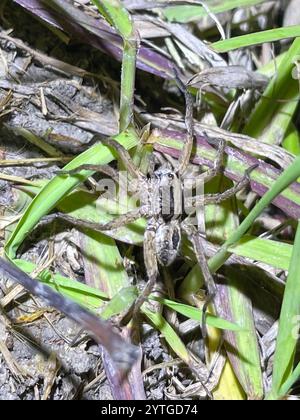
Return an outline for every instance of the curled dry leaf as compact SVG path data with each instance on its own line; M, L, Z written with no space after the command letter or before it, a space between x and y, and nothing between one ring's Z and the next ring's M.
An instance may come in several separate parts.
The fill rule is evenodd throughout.
M223 67L211 68L203 70L195 75L188 81L187 85L200 88L204 85L209 85L221 87L231 89L251 89L264 90L268 84L269 80L266 76L249 70L241 66L225 66Z

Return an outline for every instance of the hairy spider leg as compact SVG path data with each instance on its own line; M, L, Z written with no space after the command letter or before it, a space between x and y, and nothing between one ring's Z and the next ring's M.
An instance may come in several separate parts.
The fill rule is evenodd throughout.
M192 203L195 207L202 205L213 204L218 204L229 199L248 186L251 181L250 174L259 166L256 164L246 170L243 178L235 185L231 188L224 192L219 194L209 194L202 196L196 196L191 199Z
M193 97L188 88L183 82L179 76L176 68L174 68L175 78L180 90L183 92L185 99L185 124L187 132L185 141L179 160L179 164L177 170L179 176L184 174L190 161L193 147L194 139L194 133L193 110Z
M145 216L145 209L142 207L122 215L107 223L102 225L99 223L91 222L84 220L75 218L64 213L60 213L60 212L43 217L43 222L51 222L56 219L59 219L67 222L77 227L81 228L92 229L101 232L103 232L117 229L123 226L133 222L142 217Z
M153 290L159 273L157 257L156 256L155 239L156 241L156 221L153 217L149 222L145 232L144 239L144 261L146 269L148 279L147 283L145 287L135 302L134 307L133 313L133 317L135 320L138 316L141 307L145 302Z

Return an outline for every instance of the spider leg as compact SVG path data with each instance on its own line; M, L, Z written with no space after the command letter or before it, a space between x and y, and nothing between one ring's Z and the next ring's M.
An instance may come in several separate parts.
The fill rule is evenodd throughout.
M175 77L180 90L184 93L185 99L185 105L186 109L185 114L185 124L187 132L185 142L179 160L179 165L177 170L179 175L183 175L185 172L190 161L194 140L194 132L193 109L193 97L188 88L183 82L180 78L175 68L174 67Z
M134 210L122 215L107 223L102 225L99 223L91 222L84 220L75 218L64 213L59 212L52 215L46 216L41 220L44 222L51 222L54 220L59 219L71 224L77 227L96 230L96 231L103 232L117 229L123 226L133 222L138 219L145 215L145 210L142 206L141 208Z
M64 170L56 171L57 175L70 175L70 176L78 174L79 172L84 170L102 173L112 179L116 184L120 184L122 181L122 176L124 176L125 175L113 168L109 165L82 164L84 165L81 165L76 168L69 170ZM132 193L137 193L138 191L137 185L134 185L134 182L129 182L131 183L127 183L128 191Z
M109 165L103 165L87 164L83 164L71 170L61 170L57 171L57 175L71 175L69 176L75 175L84 170L96 172L99 172L103 174L108 176L118 183L119 181L119 175L118 171L113 168Z
M224 155L225 151L226 143L224 139L220 139L218 147L217 154L216 158L214 162L214 166L210 169L204 173L197 177L196 182L200 182L204 183L208 182L220 173L222 172L222 170Z
M201 205L214 204L218 204L234 196L239 192L249 185L250 181L251 181L250 176L252 171L256 169L258 165L254 165L245 171L245 175L235 186L228 190L223 193L217 194L209 194L192 198L192 202L193 206L197 207Z
M187 235L192 244L197 261L200 268L202 272L206 286L208 291L208 295L205 303L203 307L202 324L202 333L205 342L207 337L206 316L207 311L208 307L213 301L216 294L216 288L214 280L209 268L206 257L204 247L202 241L201 235L193 225L183 222L182 224L182 228Z
M158 264L156 256L155 248L155 244L156 230L155 224L150 221L147 228L145 232L144 241L144 259L148 280L147 284L134 304L133 317L135 319L138 317L141 306L143 305L152 291L155 285L158 275Z
M136 178L140 179L144 179L145 177L144 175L135 164L132 159L128 151L119 143L115 140L111 138L101 138L101 143L108 147L110 147L117 151L118 154L124 165L131 175Z

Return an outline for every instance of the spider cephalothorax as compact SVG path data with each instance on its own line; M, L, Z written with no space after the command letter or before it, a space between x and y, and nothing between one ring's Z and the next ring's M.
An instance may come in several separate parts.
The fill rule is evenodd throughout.
M150 172L147 177L142 178L138 188L141 205L148 207L147 212L149 217L160 217L166 222L178 217L181 213L181 198L182 190L180 180L177 175L175 170L166 162L153 171Z

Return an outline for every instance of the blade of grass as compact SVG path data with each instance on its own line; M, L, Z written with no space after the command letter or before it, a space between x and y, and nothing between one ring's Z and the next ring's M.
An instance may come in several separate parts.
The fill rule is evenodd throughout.
M224 174L229 178L235 181L241 180L246 170L256 164L260 166L251 173L251 187L254 192L261 196L272 187L281 173L271 165L264 162L231 147L226 147L225 151L226 155L226 165L224 169ZM153 130L148 140L154 145L155 150L172 156L178 158L183 145L184 137L183 133L167 130ZM295 183L292 185L288 185L287 188L282 190L280 194L274 196L273 204L280 208L283 212L296 219L300 218L300 185ZM193 150L193 163L206 166L212 168L216 157L216 150L208 144L206 138L201 136L196 136L196 144Z
M210 261L210 268L212 272L216 272L228 258L230 254L228 248L238 242L242 237L251 227L257 218L272 201L293 182L300 176L300 157L297 157L292 165L290 165L276 181L273 186L261 199L234 233L230 237L221 248L219 252Z
M97 223L106 223L114 219L119 214L122 207L113 200L107 200L102 198L98 198L92 194L81 191L73 193L57 205L58 209L76 218L94 222ZM125 243L135 245L143 245L144 232L146 225L145 219L140 219L133 223L110 232L106 232L105 235ZM81 204L81 208L74 211L67 211L71 208L69 203L73 200L74 204L76 203ZM73 208L77 208L74 205Z
M123 39L123 55L121 81L121 96L120 109L119 128L121 132L127 129L132 122L133 114L135 79L137 54L138 46L138 40L130 14L128 13L119 0L91 0L97 6L99 11L103 14L119 33Z
M206 234L209 239L218 243L222 242L223 238L228 236L235 227L238 222L236 212L236 202L232 199L217 205L211 205L205 206L205 218ZM247 397L241 393L241 386L233 369L227 354L226 361L217 389L213 393L214 399L227 399L232 400L237 395L239 400ZM219 351L223 334L218 329L210 327L208 323L208 338L207 355L210 362L217 356ZM225 177L220 175L205 185L205 193L213 193L222 192L232 186L232 182ZM201 268L197 265L196 266L199 278L203 277ZM214 308L210 305L209 311L214 313ZM222 306L227 307L226 302L222 300ZM195 276L195 271L191 270L192 275ZM238 325L241 320L237 319ZM186 298L185 294L182 298Z
M91 0L97 7L99 11L105 18L120 34L123 38L128 40L133 34L133 27L131 18L125 7L124 8L119 0Z
M247 295L247 285L242 281L242 277L239 271L230 269L230 267L224 267L224 273L225 279L223 283L218 283L215 304L218 309L218 314L234 323L238 322L242 326L242 330L237 332L225 331L224 334L225 347L233 369L249 400L263 399L264 392L259 348L254 320L252 303L250 299Z
M122 289L115 295L105 307L100 316L104 319L109 319L114 316L118 315L127 310L132 306L138 295L137 288L133 286L129 286Z
M191 364L190 356L184 344L175 331L163 317L161 314L153 312L143 306L141 309L141 311L148 319L158 331L160 331L163 336L171 348L187 365Z
M54 290L69 298L88 309L94 311L98 309L102 306L103 302L107 301L108 297L106 293L98 289L89 286L75 280L64 277L58 274L54 274L48 270L45 270L39 274L38 279L41 283L45 284ZM38 267L34 264L28 261L17 259L12 262L29 275L31 273Z
M33 200L23 215L16 228L7 242L5 246L5 251L8 258L14 259L18 248L26 237L38 223L42 217L49 213L55 206L75 188L87 178L92 175L92 171L83 171L75 176L57 176L48 183ZM73 169L83 164L106 164L115 159L115 156L109 148L101 144L97 144L77 157L64 168L66 170ZM130 149L138 144L138 138L134 132L130 131L116 136L116 140L120 142L126 149Z
M298 106L299 94L299 83L294 76L295 66L295 61L300 54L300 37L293 42L289 50L286 54L285 59L279 66L275 76L271 81L257 105L244 129L244 133L260 140L266 143L280 144L291 122L291 120Z
M127 211L128 207L124 207L115 200L104 198L90 192L80 190L71 193L67 197L62 199L56 206L59 211L66 213L76 218L94 222L106 223L112 220L118 215ZM106 235L121 242L128 244L142 246L146 224L146 219L140 219L135 222L110 232L106 232ZM39 182L40 186L28 184L15 186L16 189L26 192L31 197L36 196L47 182ZM22 178L10 179L8 180L19 182L17 183L24 182ZM136 208L132 204L132 209Z
M229 248L229 252L241 256L257 261L262 262L280 270L288 270L291 258L292 252L292 245L283 242L270 240L259 238L254 237L249 235L244 235L239 242Z
M130 283L127 273L125 269L123 259L114 240L99 232L84 229L80 234L81 251L85 273L85 280L88 285L95 287L99 287L106 292L111 299L105 306L101 314L101 319L108 319L123 313L131 307L138 295L136 287L129 287ZM111 364L111 354L103 351L103 364L107 375L107 379L114 399L128 399L132 400L141 399L145 399L141 369L141 363L139 362L134 365L128 378L121 378L113 372ZM131 326L123 327L121 333L124 338L131 340ZM139 351L141 356L142 352L141 347Z
M220 41L213 43L211 46L215 51L220 53L224 53L238 49L257 45L267 43L279 41L284 39L300 37L300 26L298 25L282 28L278 28L254 33L240 36L233 38Z
M21 136L27 140L30 143L42 150L48 155L52 157L64 157L64 154L49 144L41 138L36 135L28 130L22 127L15 127L13 131L16 135Z
M218 385L215 389L213 394L216 401L220 400L223 401L242 401L246 400L246 395L240 384L237 379L232 367L229 361L227 360L222 373L221 379Z
M300 155L300 135L297 128L296 127L293 123L291 123L287 131L283 142L282 143L282 147L286 150L295 155L295 156Z
M288 394L291 390L294 384L299 380L300 376L300 363L299 363L293 372L289 377L285 383L284 383L280 389L279 395L283 397L284 396L288 395Z
M79 243L80 249L83 259L86 283L93 287L106 292L108 297L111 298L121 289L129 285L128 276L123 265L123 260L114 239L98 231L87 229L81 229L79 233ZM103 214L99 209L99 203L96 195L83 191L77 191L70 194L58 204L57 208L75 218L104 223L114 217L111 215L112 209L107 209L107 213Z
M171 309L187 317L187 318L195 320L201 322L202 318L202 311L195 307L170 300L154 297L150 297L150 299L157 301ZM206 320L208 325L215 327L222 330L239 331L243 328L241 326L210 314L207 314Z
M200 4L199 6L187 5L178 6L174 5L167 8L163 11L165 18L172 21L183 23L191 22L199 20L207 15L207 11ZM221 13L232 10L236 8L240 8L252 6L262 3L267 0L227 0L215 5L214 4L210 5L210 3L206 1L205 4L208 6L211 13L216 14Z
M276 348L274 359L272 382L272 388L268 399L278 399L283 396L280 392L281 388L289 379L293 373L294 362L296 350L296 346L299 338L298 334L299 330L300 298L300 268L299 264L300 256L300 223L299 223L295 239L292 256L283 301L280 317Z

